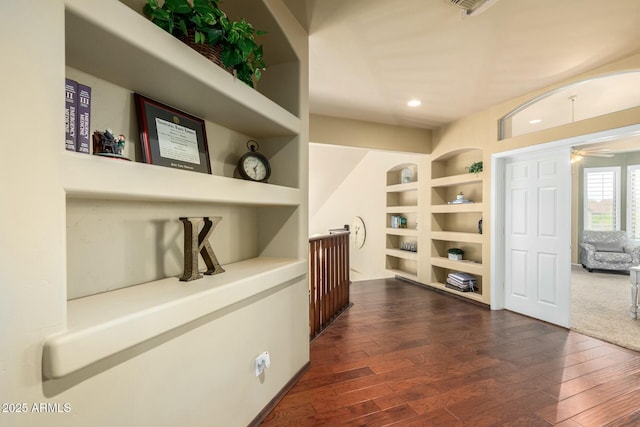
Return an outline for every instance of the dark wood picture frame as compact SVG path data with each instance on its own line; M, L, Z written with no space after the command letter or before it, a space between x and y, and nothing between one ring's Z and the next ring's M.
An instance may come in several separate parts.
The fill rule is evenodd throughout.
M136 93L134 93L134 101L137 115L141 146L142 159L145 163L203 173L211 174L211 168L204 120Z

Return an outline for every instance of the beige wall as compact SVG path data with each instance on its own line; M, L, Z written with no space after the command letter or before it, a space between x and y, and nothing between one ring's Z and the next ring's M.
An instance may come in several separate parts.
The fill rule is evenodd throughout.
M387 176L387 171L401 164L410 163L418 165L418 179L423 174L427 156L408 153L399 153L377 150L372 150L323 144L310 144L310 165L309 169L310 197L310 208L309 229L311 234L326 234L330 228L339 228L346 224L351 224L354 216L359 216L363 219L366 229L366 240L364 246L359 249L351 247L350 260L351 280L366 280L393 276L385 268L385 243L387 222L385 213ZM322 185L334 173L339 174L341 178L339 184L322 191ZM335 173L330 165L320 159L335 159Z
M409 128L377 123L315 115L310 115L310 141L318 143L404 152L427 154L431 151L432 131L427 129Z
M625 110L598 117L508 139L502 141L498 141L498 123L499 119L523 103L552 89L593 76L617 71L632 70L640 69L640 54L636 54L552 86L519 97L464 118L434 131L432 157L436 158L442 154L458 148L471 147L483 149L484 175L483 194L490 194L491 184L491 158L492 154L592 133L636 124L640 122L640 107ZM491 211L488 205L489 212L484 222L484 231L489 242L491 237L490 221ZM488 244L483 250L485 259L489 259L490 248ZM576 220L574 226L572 247L577 247L575 234ZM490 277L485 277L485 283L490 283Z

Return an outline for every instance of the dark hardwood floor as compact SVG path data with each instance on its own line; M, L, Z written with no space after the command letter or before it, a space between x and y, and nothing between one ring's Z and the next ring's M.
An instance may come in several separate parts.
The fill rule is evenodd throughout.
M640 426L640 354L617 346L507 311L494 311L398 280L397 279L353 282L351 289L353 307L311 343L311 367L264 421L264 426L521 426Z

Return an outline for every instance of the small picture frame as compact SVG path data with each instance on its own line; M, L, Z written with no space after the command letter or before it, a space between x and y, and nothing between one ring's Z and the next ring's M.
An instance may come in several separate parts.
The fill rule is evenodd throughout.
M211 174L211 169L204 120L191 115L136 93L134 93L134 100L137 116L140 136L142 159L144 163L203 173Z

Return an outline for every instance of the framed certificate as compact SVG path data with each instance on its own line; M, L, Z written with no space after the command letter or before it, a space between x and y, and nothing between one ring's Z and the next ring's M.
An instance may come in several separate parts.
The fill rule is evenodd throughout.
M134 99L138 121L141 145L142 158L145 163L209 174L211 170L204 120L185 113L136 93L134 93Z

